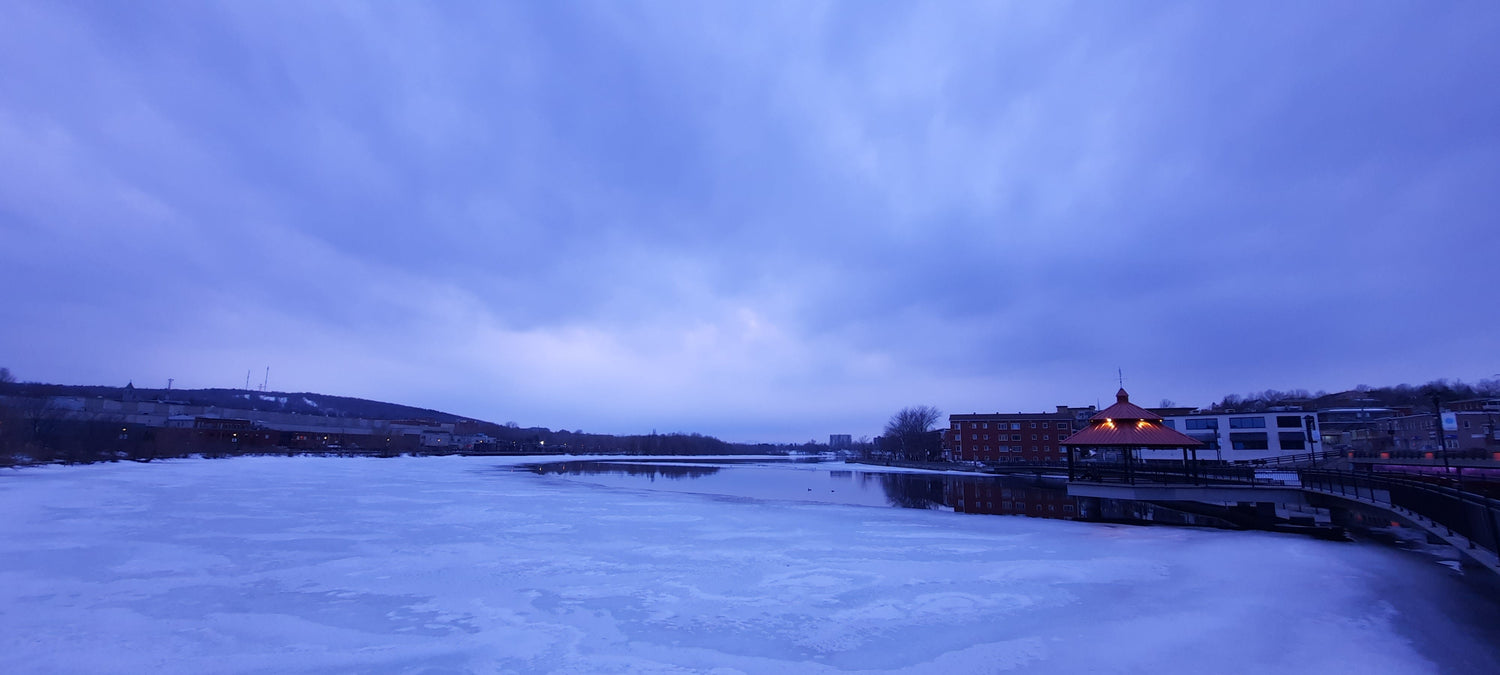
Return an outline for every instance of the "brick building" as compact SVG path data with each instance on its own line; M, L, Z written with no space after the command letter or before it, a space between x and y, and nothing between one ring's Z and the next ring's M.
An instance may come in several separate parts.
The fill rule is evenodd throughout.
M1442 417L1442 438L1439 437L1437 417L1430 413L1393 417L1378 421L1386 441L1374 449L1387 457L1433 459L1439 457L1438 452L1443 452L1449 457L1480 458L1500 458L1500 411L1480 410L1444 411Z
M1084 427L1088 418L1096 411L1093 407L1079 408L1058 405L1055 413L978 413L949 415L949 425L943 435L943 456L948 461L984 463L1060 463L1065 459L1062 442L1076 430Z

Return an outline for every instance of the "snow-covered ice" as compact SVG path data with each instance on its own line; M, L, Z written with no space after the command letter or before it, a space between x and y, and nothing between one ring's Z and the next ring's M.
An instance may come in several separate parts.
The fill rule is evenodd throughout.
M1461 658L1441 657L1474 632L1461 618L1428 611L1415 632L1402 609L1442 586L1445 568L1421 567L1396 551L1272 534L1119 526L917 510L751 500L605 486L507 469L495 458L255 458L31 468L0 476L0 672L533 672L728 673L929 672L1352 673L1495 672L1494 645L1477 645ZM1424 637L1441 634L1453 640L1437 646Z

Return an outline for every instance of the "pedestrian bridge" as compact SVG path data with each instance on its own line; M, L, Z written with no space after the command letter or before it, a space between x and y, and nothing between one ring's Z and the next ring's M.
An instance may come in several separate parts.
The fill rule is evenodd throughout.
M1137 462L1131 465L1115 466L1093 463L1079 463L1069 467L1068 493L1073 496L1158 502L1186 501L1216 504L1237 503L1302 505L1339 511L1372 513L1422 530L1454 546L1472 563L1500 574L1500 499L1495 499L1500 487L1492 483L1464 483L1461 472L1455 476L1411 475L1364 469L1347 470L1307 467L1263 468L1183 464L1155 465Z

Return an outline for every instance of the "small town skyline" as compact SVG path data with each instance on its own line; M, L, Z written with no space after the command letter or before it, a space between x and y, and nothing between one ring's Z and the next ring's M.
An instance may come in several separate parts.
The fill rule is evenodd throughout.
M87 398L100 391L102 397L120 400L179 404L194 403L210 414L217 408L235 412L264 410L306 415L388 420L401 418L444 422L467 421L526 430L544 430L576 435L625 437L664 434L701 436L735 445L773 445L790 447L807 443L836 445L831 439L841 437L847 444L859 438L866 443L888 431L890 411L869 413L866 425L872 429L835 429L826 426L802 436L782 439L725 437L699 429L682 429L649 425L645 428L624 430L589 428L574 424L548 425L510 418L474 416L394 400L388 401L310 391L290 392L268 388L268 378L250 387L186 388L136 386L132 380L123 387L111 385L79 385L18 380L9 368L0 366L0 385L12 384L11 393L29 397L55 398ZM1141 404L1166 415L1226 414L1288 410L1318 411L1358 408L1382 409L1414 418L1431 417L1430 400L1446 405L1468 401L1500 401L1500 380L1483 379L1478 382L1441 378L1418 385L1404 383L1357 387L1336 392L1268 389L1241 394L1227 394L1204 405L1166 399ZM959 420L1014 419L1018 420L1071 419L1103 408L1097 404L1054 403L1009 410L999 409L945 410L925 405L919 407L930 412L934 431L943 431ZM989 446L983 459L1012 461L1009 457L990 454ZM157 415L147 414L143 419L148 425L165 424L164 420L150 421ZM1346 445L1351 438L1334 435L1332 443ZM1051 439L1051 452L1058 452L1062 438ZM1123 375L1117 375L1118 394L1125 392ZM945 454L945 460L958 460L963 453ZM1041 459L1033 446L1026 458ZM247 414L247 420L260 420L255 414ZM1485 440L1480 446L1487 447L1493 440ZM951 439L943 438L945 449Z

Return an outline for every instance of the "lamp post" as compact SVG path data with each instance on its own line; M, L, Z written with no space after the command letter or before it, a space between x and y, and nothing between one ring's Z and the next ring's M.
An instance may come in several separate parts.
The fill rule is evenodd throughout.
M1311 458L1315 463L1317 460L1317 449L1314 435L1316 428L1316 419L1315 415L1309 414L1304 416L1305 432L1307 443L1307 448Z

